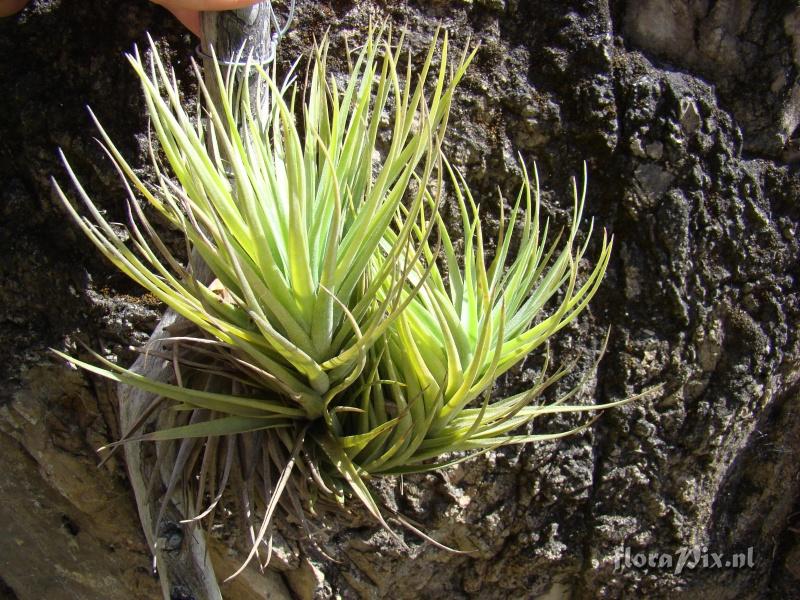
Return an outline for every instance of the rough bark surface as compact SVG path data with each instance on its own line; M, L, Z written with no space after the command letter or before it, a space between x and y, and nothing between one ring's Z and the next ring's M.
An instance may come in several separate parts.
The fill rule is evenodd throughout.
M330 28L333 55L344 64L345 35L358 39L371 19L387 18L409 29L408 41L417 59L440 22L460 41L481 39L482 50L457 96L446 149L484 202L486 228L497 228L496 188L513 195L519 173L517 154L539 166L547 216L560 225L570 216L569 179L587 159L590 174L588 212L616 236L613 265L589 312L555 342L553 357L564 362L578 355L588 367L608 326L612 328L608 353L580 396L586 402L616 399L663 381L664 394L605 414L586 434L555 443L501 450L446 472L378 485L381 495L446 544L479 549L471 555L451 555L409 537L410 555L358 517L333 523L321 546L337 563L287 538L302 554L298 560L282 547L275 565L297 598L795 598L800 587L800 366L798 276L800 209L797 137L800 109L800 10L795 2L740 0L545 0L303 1L281 54L284 65ZM79 352L78 339L128 365L159 319L161 307L112 270L69 221L51 194L49 176L65 179L55 151L61 146L97 203L118 221L124 221L124 189L92 139L95 134L83 106L90 105L125 155L146 173L146 121L137 82L121 54L151 34L169 55L191 94L187 63L196 43L164 11L144 1L35 0L21 15L0 21L0 450L0 598L157 598L160 592L122 463L114 459L98 470L96 448L118 437L113 389L53 359L48 346ZM622 548L674 556L693 546L729 557L752 548L753 567L663 569L614 563ZM266 597L260 574L251 573L221 588L225 599ZM226 577L240 560L221 538L212 545L219 576ZM531 376L535 357L498 385L510 390Z

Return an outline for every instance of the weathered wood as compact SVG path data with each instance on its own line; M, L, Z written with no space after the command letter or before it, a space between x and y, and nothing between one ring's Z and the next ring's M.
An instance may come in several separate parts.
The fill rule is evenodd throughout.
M268 88L253 69L247 74L243 64L249 59L264 66L274 58L280 33L275 26L283 26L286 20L276 20L270 2L263 2L250 8L221 13L207 12L202 14L201 23L203 38L202 51L205 67L205 84L216 99L217 83L210 57L215 56L220 64L224 77L229 69L234 69L235 77L249 76L251 106L254 118L261 116L264 102L268 95Z
M147 456L145 446L137 441L125 445L126 464L131 485L134 491L142 527L150 547L153 552L164 598L179 597L179 592L186 592L195 598L213 600L222 598L208 555L202 532L197 527L183 528L179 545L177 540L158 539L159 533L155 527L161 502L148 491L148 482L153 472L153 466ZM120 419L121 431L127 431L154 399L152 395L136 388L120 386L119 391ZM163 360L143 353L131 369L153 380L168 381L172 375L171 366ZM147 345L150 349L158 348L161 340L168 336L167 328L174 325L181 317L169 309L156 328ZM175 522L180 520L181 509L171 502L165 519Z
M212 46L219 61L235 62L238 57L250 55L256 60L263 60L270 56L274 50L272 37L273 29L271 18L272 11L268 2L263 2L249 8L223 12L207 12L202 14L201 23L203 35L203 51L210 55Z
M190 516L178 497L172 498L157 532L156 525L161 502L147 488L154 467L144 445L136 442L125 445L125 454L130 483L134 491L142 526L149 545L153 551L164 598L189 597L199 600L221 600L222 596L203 534L199 527L176 525L180 520ZM212 46L219 60L225 62L235 62L238 56L250 54L254 59L265 59L274 51L273 30L268 2L248 8L223 12L207 12L202 15L203 51L210 56ZM137 421L153 400L153 396L135 388L120 386L118 391L121 431L125 432ZM237 596L244 598L290 598L278 576L269 572L259 579L257 587L243 581L238 584ZM169 381L173 376L171 364L161 359L143 353L131 369L151 379ZM167 330L181 327L185 320L168 309L146 345L151 349L159 348L161 341L170 335ZM209 271L194 256L191 261L198 279L208 279ZM205 66L207 84L213 91L217 85L208 62ZM158 416L153 416L150 422L155 422Z

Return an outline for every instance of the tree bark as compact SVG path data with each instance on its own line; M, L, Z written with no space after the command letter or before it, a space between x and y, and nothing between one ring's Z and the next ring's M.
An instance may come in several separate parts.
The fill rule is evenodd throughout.
M292 539L275 560L296 598L360 597L399 600L428 597L500 600L545 596L589 600L596 598L796 598L800 580L800 320L800 149L796 117L800 111L800 8L794 2L715 2L705 10L683 0L616 2L605 0L475 0L322 2L298 0L297 34L281 41L280 57L294 58L330 30L330 64L342 72L348 53L377 18L406 26L414 66L438 22L449 24L458 48L469 34L483 46L455 100L443 151L473 186L483 204L484 232L498 231L497 187L511 203L518 192L518 158L537 162L542 186L541 209L555 231L569 222L569 178L589 160L588 216L617 236L608 274L585 319L575 320L551 346L553 366L581 357L613 325L609 351L579 399L588 403L624 397L652 383L667 383L671 395L606 412L583 436L497 451L434 475L405 477L396 497L404 512L445 544L480 544L478 554L456 555L417 545L411 554L399 552L382 531L327 517L316 541L331 558L289 555ZM51 191L50 174L67 183L55 147L61 146L92 197L115 223L127 220L119 182L97 146L84 107L88 103L130 164L151 180L156 177L143 140L148 133L140 84L119 50L147 44L145 31L179 57L190 58L198 40L151 2L33 0L19 16L0 20L0 115L0 153L0 541L0 596L29 600L154 600L159 590L119 460L98 469L95 449L119 438L116 391L51 355L49 346L73 352L76 338L128 365L137 357L128 348L144 344L160 318L156 303L122 278L70 221ZM638 554L676 559L696 546L731 558L752 548L753 567L673 569L634 566ZM225 600L250 600L266 578L254 567L220 589ZM241 564L217 539L206 539L220 580ZM498 385L495 398L514 393L536 373L525 365ZM453 238L460 231L455 202L443 210ZM189 60L174 61L177 80L190 81Z

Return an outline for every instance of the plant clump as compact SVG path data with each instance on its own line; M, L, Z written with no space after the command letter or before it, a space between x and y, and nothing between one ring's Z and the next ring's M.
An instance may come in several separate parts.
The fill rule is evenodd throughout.
M261 81L252 91L250 79L216 66L217 99L197 75L207 127L184 107L174 75L154 49L149 67L138 53L128 57L141 82L158 149L151 148L156 183L141 180L100 126L101 144L126 183L130 212L129 242L124 242L90 199L66 161L68 173L87 211L84 217L56 183L63 204L88 237L113 264L191 324L186 334L168 336L146 351L175 365L172 382L154 380L95 355L92 363L61 355L91 372L152 393L168 424L152 433L130 430L120 442L148 440L176 446L165 501L180 486L193 521L212 517L236 463L243 476L236 481L248 516L261 513L261 525L251 526L251 559L270 548L271 519L278 509L306 527L322 511L343 505L348 496L357 498L387 530L384 512L366 483L371 477L434 470L502 445L552 439L580 431L589 424L555 434L517 433L539 415L602 410L622 403L589 406L566 404L575 389L552 404L541 404L543 391L570 371L569 365L548 373L548 359L531 389L507 398L492 398L492 383L582 313L601 283L613 244L604 234L595 264L585 276L578 271L589 243L578 244L586 188L576 188L570 230L552 240L547 223L540 223L538 176L525 174L506 224L503 216L493 259L487 264L478 206L463 178L441 152L453 96L478 48L464 48L452 62L447 34L437 34L418 70L390 31L376 27L358 51L349 53L349 74L343 85L327 71L328 40L315 47L302 91L292 73L284 80L252 63L246 70ZM209 275L174 256L145 215L142 200L185 237L188 252L205 265ZM456 202L462 219L462 254L438 211L446 193ZM382 148L378 137L388 130L390 143ZM520 232L512 253L514 228ZM422 534L398 515L398 521Z

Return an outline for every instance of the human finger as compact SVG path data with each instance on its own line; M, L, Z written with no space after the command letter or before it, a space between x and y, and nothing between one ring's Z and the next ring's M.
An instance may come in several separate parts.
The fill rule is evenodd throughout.
M4 17L12 15L22 10L28 2L28 0L0 0L0 17Z
M184 9L194 11L219 11L236 9L256 4L259 0L151 0L155 3L176 9Z
M199 37L201 35L200 12L196 10L192 10L173 6L170 2L165 2L161 5L171 12L186 28Z

